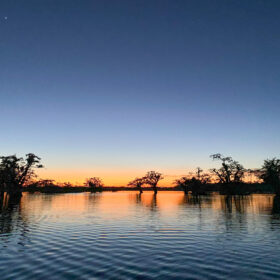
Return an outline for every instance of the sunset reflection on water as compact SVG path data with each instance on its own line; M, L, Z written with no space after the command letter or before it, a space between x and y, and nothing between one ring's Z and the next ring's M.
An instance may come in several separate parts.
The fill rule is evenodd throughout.
M61 194L34 194L24 193L21 198L11 200L7 195L2 200L0 215L0 271L5 279L34 279L34 275L46 279L87 279L91 278L110 279L130 279L141 278L150 279L155 277L183 279L190 278L201 278L264 279L276 279L280 274L280 266L272 265L280 256L280 221L279 198L273 195L224 196L217 194L198 196L186 195L182 192L169 191L159 192L156 196L151 192L145 192L141 195L133 191L119 192Z
M141 211L157 211L164 217L173 216L179 213L182 208L208 209L214 211L234 214L238 213L263 214L274 214L275 204L274 206L275 195L254 194L246 196L227 196L216 194L200 196L185 195L183 192L171 191L160 192L156 195L152 192L145 192L142 194L132 191L125 191L123 192L108 192L92 194L93 193L61 194L52 195L46 194L32 194L24 193L20 203L20 208L23 215L28 216L32 216L47 212L49 216L60 217L64 217L64 222L69 218L72 222L74 217L78 217L79 219L83 219L83 214L93 211L101 213L103 218L112 219L119 219L131 216L136 209L143 208Z
M146 207L156 207L161 211L170 210L174 210L183 205L189 206L198 205L203 208L211 208L219 210L223 210L228 207L228 199L231 198L233 210L242 212L247 211L259 213L262 212L266 212L272 209L273 199L276 196L272 194L257 194L238 196L228 196L216 194L198 196L186 195L182 192L176 191L164 191L160 192L156 195L150 191L145 192L142 194L132 191L125 191L121 192L86 193L70 194L58 194L54 195L46 194L33 194L23 193L21 204L23 208L28 205L29 210L31 205L36 208L39 207L50 209L56 212L59 210L79 212L88 208L90 203L97 203L101 210L109 211L111 210L115 213L114 208L125 209L129 209L129 205L140 204Z

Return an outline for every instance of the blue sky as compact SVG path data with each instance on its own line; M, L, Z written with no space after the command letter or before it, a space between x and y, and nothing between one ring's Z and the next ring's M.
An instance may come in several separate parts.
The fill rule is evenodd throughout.
M31 1L4 1L0 3L0 101L1 153L22 155L28 152L33 152L41 156L48 170L86 170L90 173L100 172L108 174L114 170L144 170L155 169L173 173L177 170L191 169L199 165L207 169L213 165L208 155L218 152L232 156L248 167L258 167L266 157L279 156L280 133L279 128L280 81L279 77L280 55L279 17L280 1L82 1L61 0Z

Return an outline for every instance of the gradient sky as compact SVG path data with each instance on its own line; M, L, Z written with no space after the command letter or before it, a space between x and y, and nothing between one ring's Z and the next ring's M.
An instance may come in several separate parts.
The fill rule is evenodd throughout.
M43 178L52 177L60 181L80 182L87 176L101 176L107 184L121 185L151 169L161 171L170 179L198 166L206 169L214 165L208 155L219 152L231 156L248 167L259 167L264 159L279 156L280 132L279 128L280 76L280 1L240 0L204 1L150 0L142 1L0 0L0 123L1 131L0 150L3 155L13 154L22 155L32 152L42 157L45 169L39 173Z

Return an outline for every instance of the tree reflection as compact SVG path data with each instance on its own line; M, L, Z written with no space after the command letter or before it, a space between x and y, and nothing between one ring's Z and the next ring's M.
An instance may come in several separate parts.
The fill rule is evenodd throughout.
M101 197L102 197L100 193L93 193L95 192L88 194L86 195L85 204L87 208L92 210L96 208L97 207L98 207Z
M141 204L142 200L142 193L141 192L135 195L135 200L136 204Z
M232 213L232 196L224 196L226 197L221 197L221 202L222 208L224 211L224 212L228 213Z
M198 206L200 208L201 208L202 200L203 202L203 197L200 195L196 195L188 194L183 197L183 204L187 205Z
M152 212L154 212L158 210L158 201L157 194L151 194L145 193L147 194L138 193L137 195L136 193L134 197L133 195L133 200L134 200L136 204L149 208Z
M280 214L280 195L276 195L273 199L272 212L273 215L278 214Z
M223 211L227 213L231 213L236 212L242 214L246 213L247 210L250 205L251 203L252 205L252 197L244 195L237 195L233 196L231 195L227 195L225 196L221 196L221 207Z
M24 244L24 240L26 239L26 235L28 231L28 224L27 220L23 218L21 204L21 195L16 196L14 195L10 195L6 193L1 193L0 198L0 229L1 239L5 241L9 239L9 234L15 231L19 231L19 237L18 244Z
M221 210L222 208L224 214L223 216L225 224L226 229L228 232L232 232L238 230L248 230L247 212L251 205L253 204L251 196L241 195L227 195L225 196L221 196Z
M188 194L183 196L180 205L193 206L200 208L210 208L213 202L213 195L204 195L192 194Z
M154 193L151 200L150 205L150 210L154 212L155 210L156 212L158 208L157 205L157 197L156 193Z
M11 195L5 192L2 192L0 195L0 213L7 212L12 212L14 208L18 207L20 203L21 199L21 196L19 196Z

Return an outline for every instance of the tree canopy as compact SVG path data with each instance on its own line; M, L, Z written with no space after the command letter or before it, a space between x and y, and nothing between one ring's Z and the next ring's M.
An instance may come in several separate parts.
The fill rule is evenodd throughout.
M35 168L42 168L43 166L41 163L41 158L32 153L28 153L25 158L17 157L16 155L6 156L0 156L0 189L8 191L12 191L19 190L26 184L30 182L36 175L34 171Z
M86 179L85 186L89 187L90 188L101 188L103 187L103 183L101 179L98 177L93 177Z
M149 184L153 189L156 194L157 192L157 185L160 180L164 179L163 175L161 173L154 171L149 171L144 178L146 184Z
M219 182L223 184L238 183L242 182L242 180L245 174L246 170L239 162L235 161L230 157L225 157L222 155L218 153L219 154L214 154L210 156L213 160L217 160L221 161L222 166L219 168L215 168L211 169L212 174L214 174L217 178Z
M265 160L262 167L259 171L259 178L265 182L263 183L266 183L279 188L280 184L280 159L273 158L273 159L268 160L270 159Z

